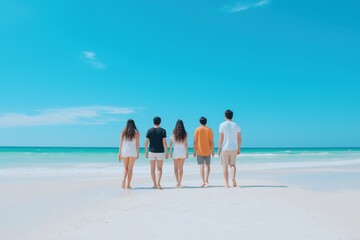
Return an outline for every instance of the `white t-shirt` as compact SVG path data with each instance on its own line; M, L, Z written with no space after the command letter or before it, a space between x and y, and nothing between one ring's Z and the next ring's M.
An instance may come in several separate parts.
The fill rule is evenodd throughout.
M230 121L226 121L226 122L221 123L219 128L219 132L224 134L224 138L222 148L224 150L236 150L238 149L237 134L241 131L239 126L234 122Z

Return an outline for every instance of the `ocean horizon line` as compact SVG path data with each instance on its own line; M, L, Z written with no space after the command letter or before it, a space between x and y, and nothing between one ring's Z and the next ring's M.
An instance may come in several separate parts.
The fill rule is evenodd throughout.
M0 148L63 148L82 149L86 148L89 149L116 149L119 147L109 146L59 146L16 146L13 145L9 146L0 146ZM240 149L300 149L298 150L305 149L350 149L348 148L355 149L360 149L360 146L339 146L333 147L335 146L327 147L323 147L325 146L319 147L309 147L303 146L293 147L289 146L291 147L243 147ZM145 147L140 147L140 149L145 149ZM189 147L189 149L194 149L191 147ZM215 149L219 149L216 146Z

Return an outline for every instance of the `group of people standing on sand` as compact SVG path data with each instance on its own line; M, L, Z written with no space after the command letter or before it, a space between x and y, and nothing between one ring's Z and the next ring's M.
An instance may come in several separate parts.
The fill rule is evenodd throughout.
M174 162L174 171L177 183L177 187L182 187L183 169L185 159L189 157L188 146L188 134L185 129L184 124L182 120L177 120L175 127L170 137L170 146L168 151L166 130L160 127L161 121L161 117L154 117L153 122L154 126L147 131L145 145L145 156L150 160L151 174L154 189L162 189L161 183L163 159L173 158ZM236 157L240 154L241 138L241 132L240 128L236 123L232 121L233 113L231 110L225 110L225 117L226 121L220 124L219 129L219 144L217 153L221 160L225 182L225 187L230 187L229 180L229 166L232 174L232 186L237 187L236 177ZM193 155L197 158L197 162L200 167L200 173L202 181L202 187L209 185L209 178L211 157L214 157L214 137L212 129L206 126L208 120L204 117L199 118L200 126L194 131ZM122 189L131 188L131 182L135 160L139 157L139 142L140 134L136 127L134 120L129 119L124 129L121 134L118 158L119 161L124 160L124 169L122 185Z

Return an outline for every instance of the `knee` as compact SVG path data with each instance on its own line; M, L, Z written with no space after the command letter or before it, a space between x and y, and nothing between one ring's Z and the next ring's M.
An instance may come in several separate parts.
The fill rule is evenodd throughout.
M158 172L162 172L162 168L158 168Z

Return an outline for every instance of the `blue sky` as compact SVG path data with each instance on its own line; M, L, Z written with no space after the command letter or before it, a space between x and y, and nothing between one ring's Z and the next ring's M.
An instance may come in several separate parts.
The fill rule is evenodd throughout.
M223 114L226 109L231 109L235 112L234 119L242 127L243 147L317 147L360 146L360 3L356 0L339 2L305 0L301 1L269 0L228 1L222 0L195 1L88 1L1 0L0 5L0 146L118 146L119 134L128 118L134 118L141 133L142 144L147 129L152 126L152 116L159 115L163 120L163 126L170 134L178 118L183 119L191 137L200 117L206 116L210 127L214 130L216 143L218 139L218 126L223 120Z

